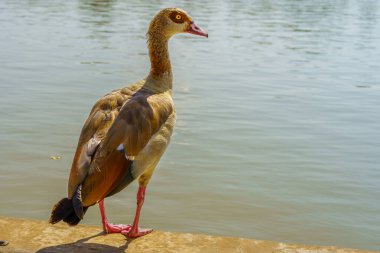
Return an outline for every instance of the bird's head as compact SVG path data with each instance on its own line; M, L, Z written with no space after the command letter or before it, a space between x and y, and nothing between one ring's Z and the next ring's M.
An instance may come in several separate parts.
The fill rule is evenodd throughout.
M148 35L161 34L168 38L176 34L183 33L189 33L197 35L202 36L208 37L208 33L201 28L197 25L195 23L189 14L188 14L183 10L179 8L166 8L157 13L151 22L149 28Z

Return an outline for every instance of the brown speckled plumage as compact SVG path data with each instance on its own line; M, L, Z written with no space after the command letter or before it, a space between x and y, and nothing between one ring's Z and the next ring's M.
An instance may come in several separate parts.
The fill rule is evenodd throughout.
M167 29L170 21L168 18L173 14L175 15L180 14L183 19L185 25L185 29L187 28L188 24L192 20L185 11L181 10L177 8L168 8L158 12L151 22L147 34L147 39L151 64L151 69L150 73L154 78L159 78L165 73L171 73L171 67L168 50L168 41L171 36L176 32L174 29Z

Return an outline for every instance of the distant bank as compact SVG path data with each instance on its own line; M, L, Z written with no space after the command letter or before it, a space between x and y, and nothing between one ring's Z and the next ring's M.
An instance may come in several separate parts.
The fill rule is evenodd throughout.
M50 225L46 222L33 220L5 217L0 217L0 240L5 240L10 243L6 246L0 246L0 253L17 252L27 252L50 253L61 252L84 253L106 252L109 253L123 252L134 253L152 253L154 252L165 253L179 252L184 253L238 253L246 252L271 253L276 252L293 253L312 253L316 252L327 253L354 253L377 252L344 248L300 245L250 239L213 236L197 234L183 233L176 233L156 231L146 236L133 240L127 240L123 235L117 234L104 235L100 227L95 226L79 225L75 228L69 227L64 224Z

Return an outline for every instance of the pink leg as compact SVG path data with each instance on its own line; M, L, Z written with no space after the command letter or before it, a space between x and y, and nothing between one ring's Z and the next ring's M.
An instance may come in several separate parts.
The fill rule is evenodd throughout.
M118 224L119 225L111 224L109 223L105 213L104 203L104 199L99 202L99 207L101 215L103 228L106 233L120 233L123 231L129 231L131 227L130 225L126 225Z
M145 195L146 187L142 186L139 186L139 189L137 195L137 207L135 216L133 224L131 228L127 231L122 231L123 234L130 238L136 238L147 234L153 231L152 229L143 229L138 227L139 220L140 216L141 209L143 205L145 197Z

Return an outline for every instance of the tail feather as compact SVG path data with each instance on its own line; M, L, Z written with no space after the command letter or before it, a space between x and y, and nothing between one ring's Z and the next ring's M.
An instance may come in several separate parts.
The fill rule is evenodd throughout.
M76 214L73 204L72 200L67 198L63 198L53 207L50 219L49 218L49 223L53 224L57 223L62 220L72 226L76 225L82 220ZM86 206L84 209L83 207L83 214L86 212L87 208Z
M62 220L71 226L74 226L78 224L82 219L77 216L75 212L70 213L67 217L66 217ZM84 207L83 210L83 216L86 211L88 207Z
M82 196L81 192L82 188L82 185L79 185L76 190L72 199L72 202L75 213L78 218L83 219L84 214L84 210L82 202Z

